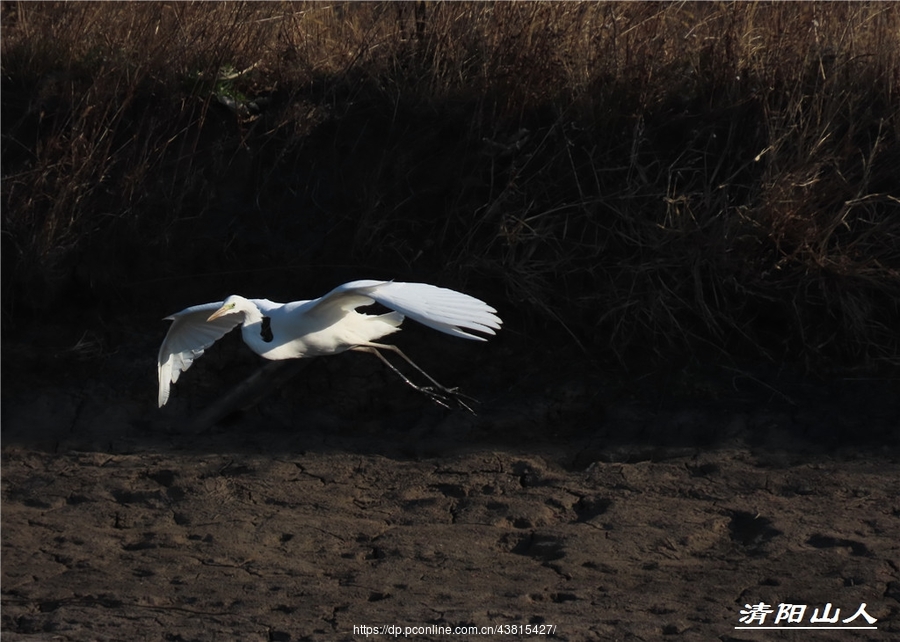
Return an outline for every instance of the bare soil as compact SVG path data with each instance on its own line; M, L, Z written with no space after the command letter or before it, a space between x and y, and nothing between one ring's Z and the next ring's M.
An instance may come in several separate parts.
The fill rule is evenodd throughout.
M829 602L847 618L864 602L877 630L813 632L816 640L887 640L900 638L900 470L898 380L838 378L815 381L783 374L694 367L627 382L544 359L528 361L523 346L500 340L477 346L447 340L421 365L480 399L476 416L431 405L364 354L317 360L258 404L204 431L189 421L260 363L235 341L203 358L178 382L170 407L155 409L152 332L132 349L93 355L88 341L73 351L40 353L23 345L4 345L2 537L3 640L363 640L362 625L431 626L547 625L540 635L508 629L492 639L629 640L807 640L812 632L735 630L745 604L807 604L803 624ZM422 633L416 639L474 639L475 635ZM413 357L430 353L423 343L403 346Z

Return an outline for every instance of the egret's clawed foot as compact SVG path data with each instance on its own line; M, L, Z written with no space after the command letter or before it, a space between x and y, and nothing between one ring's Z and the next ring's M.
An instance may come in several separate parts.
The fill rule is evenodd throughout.
M460 392L457 387L449 388L429 386L424 387L412 386L430 398L434 402L446 408L451 409L450 403L454 403L474 415L476 414L469 403L475 404L478 403L477 399Z
M450 403L453 399L441 392L430 387L424 387L412 386L412 387L426 396L434 403L448 409L451 409Z
M474 411L464 399L477 404L475 399L459 392L457 388L449 388L439 383L411 360L395 346L371 343L367 345L355 346L354 350L375 355L408 385L419 392L429 397L433 402L451 410L451 403L454 403L475 415ZM402 358L433 384L429 386L419 386L413 382L379 352L379 348L389 350Z

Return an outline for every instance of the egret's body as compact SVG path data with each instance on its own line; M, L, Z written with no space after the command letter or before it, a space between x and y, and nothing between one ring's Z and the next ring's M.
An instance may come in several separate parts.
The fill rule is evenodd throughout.
M439 403L455 391L439 385L393 346L374 343L379 339L397 331L406 316L447 334L474 340L486 340L465 330L472 330L493 335L502 323L494 309L478 299L455 291L426 284L365 280L351 282L338 287L319 299L281 304L262 299L248 299L233 294L224 301L190 307L165 319L173 321L158 355L160 408L168 401L170 385L213 343L240 324L244 342L255 352L266 359L279 360L329 355L351 350L371 352L396 369L378 352L379 348L394 351L423 373L440 391L419 387L403 377L408 384L428 394ZM392 310L386 314L370 315L357 312L357 308L376 302Z

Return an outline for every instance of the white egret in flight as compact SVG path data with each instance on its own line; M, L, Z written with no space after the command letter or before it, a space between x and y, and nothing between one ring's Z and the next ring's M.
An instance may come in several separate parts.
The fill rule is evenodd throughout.
M375 354L408 384L442 405L452 397L465 407L456 390L441 386L394 345L375 343L380 338L398 331L405 316L446 334L468 339L485 341L484 337L472 334L468 330L494 335L502 323L494 308L474 297L452 290L426 284L367 280L358 280L339 286L321 298L282 304L263 299L249 299L236 295L229 296L225 301L193 306L165 318L173 322L159 351L158 360L159 387L158 400L160 408L168 402L171 383L175 383L181 374L217 340L240 324L244 342L255 352L266 359L282 360L335 354L350 350ZM433 386L417 386L386 359L378 350L389 350L400 356L428 379ZM357 312L356 308L376 302L394 311L370 316Z

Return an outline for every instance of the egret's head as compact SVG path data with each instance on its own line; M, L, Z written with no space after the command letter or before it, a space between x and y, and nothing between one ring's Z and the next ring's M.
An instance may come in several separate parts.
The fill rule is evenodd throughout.
M243 298L236 295L231 295L224 301L223 305L210 316L206 321L212 321L229 314L243 312L241 303L245 300Z

